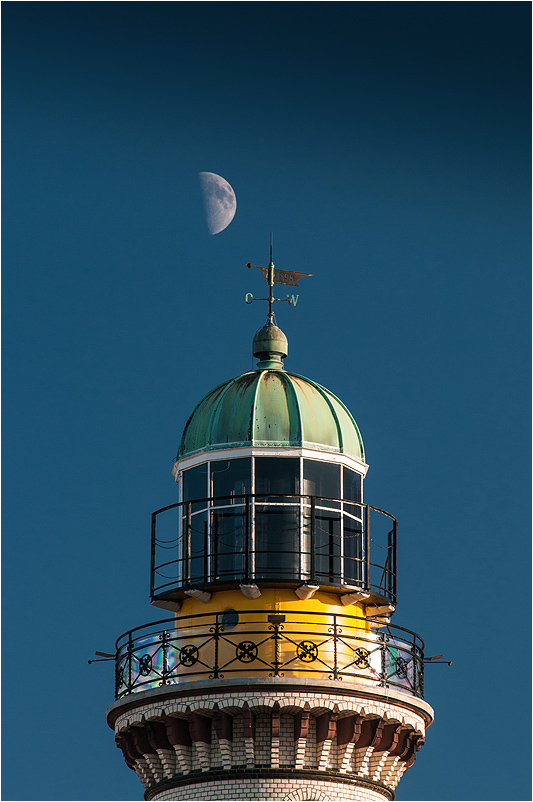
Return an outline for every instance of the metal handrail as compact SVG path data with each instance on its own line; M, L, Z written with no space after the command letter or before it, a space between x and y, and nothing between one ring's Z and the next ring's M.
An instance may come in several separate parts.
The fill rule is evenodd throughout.
M310 676L320 680L362 681L383 687L397 687L412 695L423 698L423 658L424 642L417 634L405 628L358 616L319 612L251 610L238 610L238 623L224 627L224 612L204 613L161 620L129 630L118 638L116 644L116 697L120 698L139 691L196 679L216 679L245 674L249 676ZM241 620L248 615L253 620Z
M151 578L150 591L152 598L195 584L208 585L235 580L265 579L264 572L271 572L271 567L262 567L263 575L253 567L253 556L262 553L252 545L251 533L255 520L255 514L259 506L269 509L300 506L306 513L306 522L299 521L292 533L305 531L309 536L309 550L285 551L287 555L306 554L309 564L306 570L287 567L285 576L279 576L281 582L313 581L323 585L347 585L372 590L392 601L396 602L396 540L397 520L393 515L377 507L353 500L294 493L249 493L201 498L178 502L161 508L152 513L151 564ZM244 549L227 552L233 556L242 558L242 568L235 570L236 576L230 576L231 570L225 575L216 565L214 532L209 530L202 548L198 554L203 556L203 577L191 571L193 529L195 516L205 510L213 513L222 512L230 508L242 508L242 520ZM361 522L361 557L342 555L342 568L340 554L331 554L328 569L317 570L317 557L326 558L329 552L316 553L317 519L322 508ZM387 546L381 546L388 554L383 564L371 558L370 515L371 510L392 520L393 525L387 536ZM157 536L157 516L173 509L186 512L179 517L178 536L164 546ZM176 548L181 538L181 550L176 559L157 564L157 548ZM177 577L165 577L169 582L157 582L157 574L160 569L171 564L180 569ZM340 543L340 538L330 531L323 534L330 539L330 552L334 542ZM352 567L352 574L345 581L340 580L345 567ZM360 517L354 515L351 509L341 508L340 504L361 510ZM380 581L373 581L375 569L381 572ZM204 505L204 509L194 509L199 505ZM327 507L332 503L340 507Z

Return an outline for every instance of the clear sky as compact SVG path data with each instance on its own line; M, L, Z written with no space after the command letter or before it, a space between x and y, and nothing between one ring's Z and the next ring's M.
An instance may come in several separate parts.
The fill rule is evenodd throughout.
M265 304L245 305L244 296L266 287L244 264L267 264L269 231L274 231L274 260L278 268L315 274L300 283L298 306L277 309L277 321L290 340L286 368L320 382L345 401L360 426L370 467L364 498L399 518L398 607L393 621L423 636L429 655L443 653L454 665L427 667L425 696L437 715L415 764L398 786L397 800L525 800L530 798L530 323L530 4L526 2L3 2L3 453L3 786L4 800L141 800L141 784L124 762L103 715L113 699L113 663L86 664L96 650L111 651L121 632L162 617L149 603L150 512L177 499L171 469L183 427L196 402L217 383L250 369L252 333L265 322ZM237 192L237 214L228 229L210 237L204 218L198 171L220 173Z

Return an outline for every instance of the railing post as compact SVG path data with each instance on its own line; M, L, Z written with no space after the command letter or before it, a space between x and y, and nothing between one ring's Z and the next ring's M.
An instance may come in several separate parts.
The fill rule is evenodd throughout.
M251 498L250 494L246 494L245 497L245 572L245 581L248 582L252 576L252 556L250 547L251 539L250 534L251 536Z
M274 624L274 676L279 676L279 624Z
M133 641L131 631L128 634L128 690L131 694L132 682L132 670L133 648Z
M387 556L385 564L384 581L385 586L384 591L389 599L393 600L394 592L393 582L394 570L393 536L393 528L387 534Z
M311 520L310 543L310 578L313 585L316 579L315 575L316 569L315 551L316 535L316 500L314 496L310 496L311 504Z
M211 513L208 511L208 521L204 535L204 582L210 582L209 569L209 555L208 551L209 541L209 517Z
M381 682L382 686L387 687L387 680L386 665L387 662L386 658L387 654L386 641L386 635L383 633L381 633Z
M155 588L155 554L156 532L156 514L152 512L151 521L151 564L150 587L150 595L153 599Z
M365 567L365 580L364 585L366 588L370 588L370 510L368 505L365 505L364 525L365 527L365 559L364 563Z
M186 526L186 584L190 584L191 572L191 516L191 501L187 501Z
M119 698L118 697L120 685L119 678L119 651L117 650L115 657L115 699Z
M417 661L418 668L417 685L415 689L415 695L416 695L423 699L424 697L424 667L423 656Z
M413 636L413 641L412 645L411 654L413 665L413 693L418 696L418 660L416 650L416 646L415 639Z
M337 640L337 618L336 614L333 615L334 623L334 679L338 681L338 663Z
M163 655L162 668L162 685L168 684L168 666L167 643L167 633L166 629L163 633L162 644Z
M393 547L392 551L393 555L392 580L393 601L396 603L396 598L397 590L396 592L397 562L397 522L394 518L393 527Z
M215 617L214 640L214 657L213 678L215 679L219 678L219 667L218 663L219 653L219 613L215 613Z

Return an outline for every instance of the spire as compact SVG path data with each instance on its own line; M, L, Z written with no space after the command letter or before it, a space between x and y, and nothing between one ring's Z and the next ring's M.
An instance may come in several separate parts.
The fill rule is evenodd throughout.
M255 333L253 340L252 347L253 356L260 360L257 364L258 369L283 370L283 365L282 359L288 355L288 342L284 333L275 325L269 321Z

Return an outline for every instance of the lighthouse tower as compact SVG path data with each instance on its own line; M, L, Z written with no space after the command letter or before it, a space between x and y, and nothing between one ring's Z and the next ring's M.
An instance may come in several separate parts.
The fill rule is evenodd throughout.
M252 338L257 367L216 387L197 404L183 430L173 473L179 486L179 501L152 514L151 600L167 617L123 634L116 644L116 699L106 713L127 765L139 775L146 800L392 800L401 775L412 765L434 714L423 698L423 642L414 632L391 623L396 603L396 518L363 500L363 482L367 469L361 434L349 410L334 394L314 381L284 370L288 339L272 320L272 288L277 276L269 263L270 309L267 322Z

